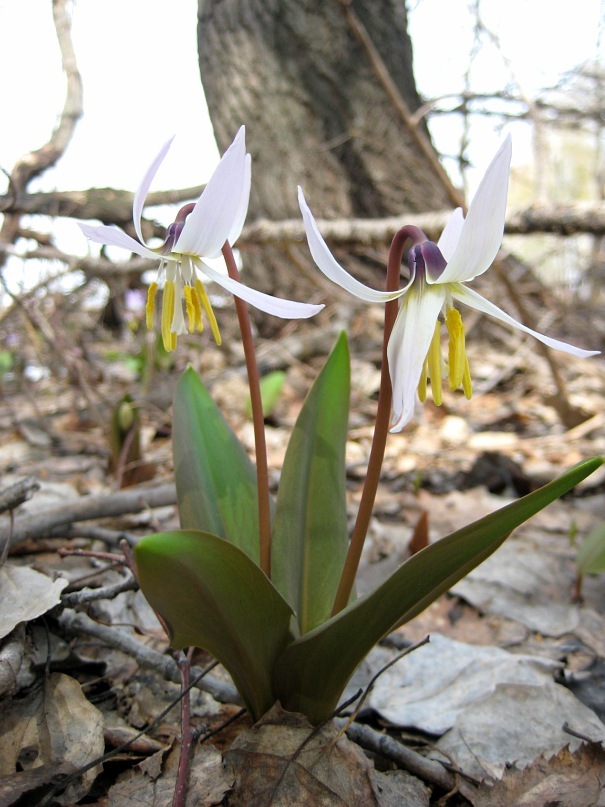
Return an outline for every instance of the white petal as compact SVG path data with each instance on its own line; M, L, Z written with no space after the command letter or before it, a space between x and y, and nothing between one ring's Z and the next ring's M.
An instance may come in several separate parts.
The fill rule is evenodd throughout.
M309 248L314 261L320 270L331 280L358 298L370 302L385 302L402 297L410 283L406 287L395 292L378 291L365 286L350 275L334 258L320 233L314 218L306 202L302 189L298 187L298 199L304 223Z
M214 257L219 254L225 242L242 217L242 202L250 175L246 166L245 137L245 128L242 126L231 145L224 154L194 208L187 218L180 236L173 251L204 257Z
M133 207L133 221L136 233L141 243L145 244L141 229L141 218L146 196L159 167L163 161L170 148L174 138L174 136L165 142L151 164L146 173L134 196Z
M581 349L566 343L541 334L527 327L510 316L482 296L470 289L459 284L454 284L449 290L454 298L473 308L491 316L512 327L531 335L549 347L553 349L568 353L583 358L597 355L601 351L592 351Z
M449 261L453 255L458 244L464 223L464 217L462 208L457 208L449 218L443 231L437 243L437 245L446 261Z
M251 185L251 155L246 153L245 162L245 180L241 192L240 207L233 223L227 239L230 245L234 245L241 233L244 225L248 210Z
M511 138L507 136L488 168L470 205L455 251L437 282L442 283L468 281L483 273L491 266L501 246L504 228L511 154Z
M207 264L195 261L196 266L207 277L231 293L249 303L264 312L283 318L307 318L314 315L324 308L324 305L306 304L274 297L253 289L218 272Z
M117 246L128 250L143 257L147 257L156 260L160 260L160 255L140 243L116 227L104 225L99 226L95 226L79 223L80 228L86 237L94 242L110 246Z
M424 363L435 329L435 324L445 300L445 289L438 285L428 286L423 284L421 288L413 287L402 303L397 319L389 340L387 353L393 392L393 419L392 432L399 432L413 417L417 389Z

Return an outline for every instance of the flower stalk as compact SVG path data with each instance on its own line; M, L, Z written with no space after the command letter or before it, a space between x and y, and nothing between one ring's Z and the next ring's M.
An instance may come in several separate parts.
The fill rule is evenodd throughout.
M392 388L387 357L388 342L398 313L398 301L395 299L385 304L384 330L382 353L381 377L375 425L367 472L360 501L359 508L341 578L333 606L332 616L346 607L352 591L372 513L379 482L389 428L392 400ZM390 247L385 286L387 293L398 290L404 246L409 237L414 237L407 226L395 233Z
M260 381L249 314L246 303L237 296L233 296L239 324L247 371L250 394L254 433L257 475L259 534L259 565L267 577L271 579L271 516L268 465ZM240 276L230 243L225 242L222 252L230 278L239 283Z

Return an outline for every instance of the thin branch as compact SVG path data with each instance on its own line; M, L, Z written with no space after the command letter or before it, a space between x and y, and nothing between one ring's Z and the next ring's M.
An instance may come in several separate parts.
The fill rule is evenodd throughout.
M14 509L29 499L40 488L40 484L35 477L29 476L7 487L0 491L0 513Z
M20 158L11 171L10 180L12 194L18 195L26 189L30 181L56 163L64 153L73 135L78 121L83 111L81 78L78 69L71 37L70 24L67 12L67 0L53 0L53 18L67 84L65 102L57 125L46 144ZM20 213L6 214L0 232L0 243L14 244L20 228ZM0 268L4 265L6 258L0 253Z
M354 723L346 728L347 737L360 746L395 762L399 767L408 771L428 784L435 786L447 793L456 787L456 777L444 768L439 762L429 759L410 749L391 737L376 730L367 725ZM336 720L339 725L346 726L346 719Z
M113 517L130 513L140 512L149 508L165 506L177 503L174 483L166 483L150 487L143 486L124 490L113 493L94 496L84 496L74 501L66 502L54 508L47 509L43 512L21 515L15 518L11 535L9 519L5 518L0 519L0 544L10 536L11 546L23 541L59 534L62 528L75 522L103 518Z
M14 191L4 196L0 196L0 211L23 214L82 219L96 219L109 223L123 225L131 222L134 194L128 191L109 188L90 188L85 190L27 193ZM205 185L198 185L181 189L151 192L147 195L145 203L146 208L176 204L195 199L201 195Z
M504 231L509 235L520 234L547 233L565 236L587 233L605 235L605 202L587 202L538 204L508 209ZM438 211L421 214L404 214L378 219L317 220L317 224L324 238L330 243L341 245L373 246L388 245L396 232L406 225L416 226L423 230L429 238L436 240L441 233L452 211ZM302 220L294 219L278 222L261 219L245 227L238 242L238 248L245 249L248 245L267 244L279 245L304 240L305 234Z
M111 626L102 625L92 620L86 614L65 610L59 618L59 623L64 631L71 636L78 638L84 633L97 639L107 646L125 653L135 659L139 665L152 669L165 679L177 683L182 682L178 667L173 658L162 654L144 645L122 630ZM207 675L195 684L196 688L209 693L218 703L241 704L241 699L235 688ZM198 666L191 669L191 678L194 680L204 672Z

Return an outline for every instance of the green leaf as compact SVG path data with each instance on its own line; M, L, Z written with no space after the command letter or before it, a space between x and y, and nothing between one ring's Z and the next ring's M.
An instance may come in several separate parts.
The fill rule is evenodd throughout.
M345 483L345 450L348 422L350 387L350 361L346 336L343 332L339 338L333 351L309 392L292 433L285 457L279 485L272 541L272 580L296 612L301 633L305 633L327 619L330 615L348 547L348 538Z
M276 664L273 679L275 695L287 710L303 712L314 723L320 722L334 710L350 676L375 643L394 628L410 620L497 549L512 530L554 500L568 491L602 464L603 458L593 458L578 465L544 487L427 547L400 566L384 583L350 605L333 618L288 646Z
M281 395L286 378L286 373L282 371L274 371L261 378L259 382L263 416L266 418L270 416ZM248 397L245 408L245 412L248 418L252 419L252 406L250 397Z
M151 605L163 618L169 631L172 647L198 646L205 649L219 660L230 673L236 686L255 720L263 715L274 703L270 674L276 658L291 639L289 628L293 612L258 566L233 544L208 533L192 531L176 531L146 536L135 547L137 574L142 591Z
M576 561L580 574L597 574L605 572L605 522L596 527L591 531L578 549Z
M176 388L173 413L173 452L180 521L183 528L205 531L226 539L242 549L256 563L259 559L259 540L256 471L245 450L193 369L189 368L183 373Z

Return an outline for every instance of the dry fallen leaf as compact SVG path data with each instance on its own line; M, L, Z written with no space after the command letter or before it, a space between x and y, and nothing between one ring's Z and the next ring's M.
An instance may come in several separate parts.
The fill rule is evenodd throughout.
M544 635L558 637L575 630L580 621L579 606L571 602L569 593L573 584L573 571L570 576L568 559L563 556L527 545L524 540L514 539L505 543L489 558L453 587L452 593L459 596L484 613L494 614L518 621L527 627Z
M62 590L67 586L68 580L60 578L54 581L47 576L27 567L16 566L11 564L6 564L0 568L0 600L2 607L0 614L0 639L7 635L20 623L34 619L45 613L59 603Z
M171 803L175 787L180 747L176 745L163 765L164 752L159 752L151 758L123 774L115 785L110 788L107 799L107 807L164 807ZM220 752L213 746L197 746L190 770L187 798L187 805L198 807L213 807L224 803L224 798L231 788L234 779L224 769ZM153 771L149 769L153 760Z
M563 686L554 682L553 674L559 665L545 658L511 653L499 648L469 645L434 633L429 644L418 649L380 676L368 698L369 704L392 724L403 726L441 736L436 747L469 774L479 777L500 777L506 765L516 762L526 766L542 754L555 754L569 743L573 749L581 743L564 732L562 726L565 721L576 730L598 741L605 739L605 726L596 715Z
M270 803L284 807L375 807L379 804L371 783L372 765L359 749L344 736L338 737L338 729L330 724L314 731L304 716L285 712L277 705L249 730L240 734L223 756L226 768L235 780L234 791L228 802L231 807L264 807Z
M605 785L605 753L599 744L586 744L572 754L567 747L548 760L541 757L523 771L512 769L505 771L503 778L493 786L481 785L474 799L474 807L543 807L550 804L559 807L578 807L578 805L596 805Z
M44 765L58 768L68 762L76 770L85 766L104 753L103 720L102 713L86 699L78 682L69 676L56 673L50 675L44 686L25 699L11 702L4 710L2 725L2 742L0 746L0 776L15 776L18 785L20 773L27 783L31 770ZM98 766L85 772L56 797L53 803L69 805L74 804L87 793L100 770Z

